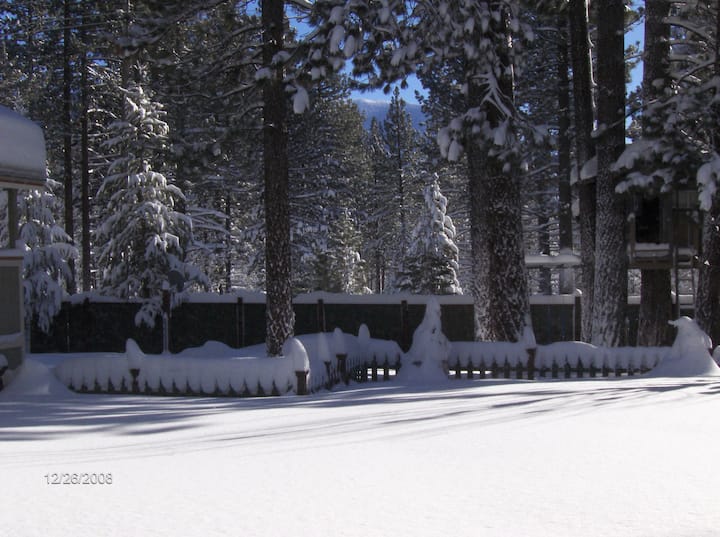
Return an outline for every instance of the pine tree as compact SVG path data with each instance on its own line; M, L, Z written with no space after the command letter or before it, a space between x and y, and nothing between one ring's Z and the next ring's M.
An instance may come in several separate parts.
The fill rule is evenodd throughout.
M423 294L442 295L463 293L456 274L459 268L458 261L458 249L454 241L456 231L451 219L447 214L447 198L442 196L437 178L424 189L425 212L421 214L413 230L411 244L404 264L399 271L399 276L396 287L401 291Z
M77 249L72 245L70 236L57 224L55 216L59 208L59 201L52 192L61 185L53 181L48 181L49 190L43 191L31 190L22 194L19 199L19 207L22 218L19 237L28 247L23 260L23 284L26 320L36 319L37 325L43 332L49 333L53 321L61 307L61 301L66 292L65 283L70 280L71 272L70 261L78 257Z
M355 104L349 98L348 81L343 77L336 77L319 82L309 91L310 105L303 114L290 116L289 160L294 164L289 171L292 223L293 280L295 289L299 292L319 288L317 282L324 280L315 272L324 264L317 261L318 256L324 257L333 242L336 224L347 218L354 221L366 221L368 189L371 178L371 165L367 147L362 115ZM363 245L355 245L359 252Z
M392 196L393 204L397 211L397 230L394 242L397 249L398 259L397 264L401 264L409 246L410 236L410 223L412 201L419 188L421 149L419 136L406 109L406 103L400 96L398 87L396 86L390 101L386 117L382 126L382 135L387 148L388 162L386 163L394 191Z
M327 246L319 250L314 257L317 277L315 289L331 292L349 294L360 294L368 292L365 263L361 256L362 236L353 219L349 210L343 210L330 226Z
M123 298L140 298L144 305L135 321L152 325L161 307L161 292L171 270L179 271L188 281L206 284L206 277L185 261L185 254L192 239L192 221L180 210L185 199L180 189L169 181L158 169L162 168L161 154L165 147L169 126L163 121L161 107L146 94L141 84L136 82L124 91L126 105L124 117L111 125L107 147L114 157L98 193L99 201L105 205L106 216L96 233L98 248L98 264L102 271L100 290L108 295Z
M67 291L65 287L70 270L68 261L77 257L77 251L71 243L70 238L57 222L56 216L61 210L61 204L53 191L60 190L61 184L52 180L47 180L47 190L31 190L18 192L18 213L20 220L19 238L27 247L23 261L23 287L26 322L30 323L34 319L40 329L45 333L49 333L54 319L61 307L61 302ZM8 240L7 217L7 194L3 190L0 194L0 244L6 244Z
M262 81L263 105L263 154L265 233L266 311L267 352L270 357L282 355L282 344L293 335L294 327L294 312L292 306L290 230L288 140L287 109L285 79L285 4L283 0L263 0L262 5L262 21L263 39L262 54L265 77Z

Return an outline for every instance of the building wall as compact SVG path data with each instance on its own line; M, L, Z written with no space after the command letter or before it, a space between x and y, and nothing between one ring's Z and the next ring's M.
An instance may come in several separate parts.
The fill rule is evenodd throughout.
M0 250L0 354L4 354L8 361L9 369L16 369L22 362L24 351L24 333L22 289L21 276L22 257L18 252L11 250Z

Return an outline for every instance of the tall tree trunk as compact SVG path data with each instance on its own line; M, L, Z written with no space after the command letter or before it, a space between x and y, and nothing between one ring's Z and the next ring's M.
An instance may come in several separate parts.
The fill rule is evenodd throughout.
M471 246L473 262L472 289L474 301L476 339L489 341L517 341L521 336L530 311L521 214L521 194L518 167L489 151L484 141L474 137L467 144L468 173L470 201ZM481 87L476 80L470 80L468 94L469 108L477 108L485 112L490 128L497 127L503 119L495 107L486 101L486 88ZM509 59L500 49L500 55L506 67L499 81L501 93L508 99L513 100L513 82Z
M624 199L616 193L616 186L620 177L613 167L624 148L625 129L624 125L625 87L624 42L624 0L598 0L597 7L600 14L598 28L598 121L600 132L597 138L597 156L598 162L596 183L597 206L596 229L596 255L592 339L593 345L616 346L624 344L626 339L627 273L628 269L625 230L626 213Z
M640 346L663 346L672 343L673 329L668 323L673 315L670 269L655 270L643 269L641 273L641 296L637 342ZM664 20L669 14L670 4L668 0L645 0L645 49L644 53L642 91L645 105L661 97L669 78L669 49L670 27ZM656 137L661 135L660 127L651 115L646 113L643 117L642 128L644 137Z
M569 254L573 252L572 208L571 181L571 141L569 133L570 127L570 84L568 71L569 67L568 27L565 13L558 17L558 112L559 116L558 127L558 187L559 209L558 221L559 225L559 249L561 254ZM571 294L575 291L574 269L561 269L559 281L559 293L564 294Z
M576 134L576 166L579 177L581 168L595 155L595 145L592 138L593 124L592 66L589 42L587 0L570 0L569 4L571 57L573 76L574 117ZM581 336L584 341L590 341L592 334L592 326L594 295L595 249L596 192L594 180L580 180L577 187L578 191L582 280L582 321Z
M720 190L713 195L711 207L703 213L702 240L702 255L698 277L698 288L695 307L695 315L698 325L712 338L715 345L720 344ZM715 132L713 133L716 159L720 153L720 105L715 101L711 108L715 121ZM720 8L716 15L715 52L715 77L720 77Z
M711 209L703 213L702 240L702 256L700 262L695 310L695 317L698 324L712 339L715 345L720 344L720 196L717 192L713 197Z
M228 293L232 291L232 253L232 240L231 231L232 227L231 200L231 195L229 192L225 194L224 206L225 220L225 290Z
M272 75L265 80L263 87L263 109L264 179L265 188L264 197L266 236L265 254L266 262L266 343L268 356L281 356L283 343L294 333L294 313L292 304L288 154L287 107L283 76L283 64L274 65L273 61L283 49L284 37L284 0L262 0L263 52L264 65L271 69Z
M87 58L87 31L85 27L86 17L82 14L80 36L83 49L81 53L81 84L80 93L81 101L80 122L81 138L80 142L81 174L81 228L82 270L82 288L84 292L90 291L92 287L91 265L92 267L91 252L90 206L90 190L88 112L89 106L89 91L88 74L89 68Z
M71 89L73 77L72 68L72 48L71 44L72 34L70 0L64 0L64 16L63 49L63 138L64 170L63 174L64 182L64 208L65 230L72 240L74 239L73 177L72 160L72 131L71 104ZM68 293L72 294L76 293L75 270L74 260L70 259L68 263L70 274L66 282Z

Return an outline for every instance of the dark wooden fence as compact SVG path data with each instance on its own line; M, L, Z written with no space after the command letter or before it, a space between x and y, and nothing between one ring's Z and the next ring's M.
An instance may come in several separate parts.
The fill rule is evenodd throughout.
M31 352L123 352L127 338L134 338L146 353L161 353L163 341L162 320L158 318L154 328L136 326L134 320L141 304L130 302L104 302L86 300L82 302L64 302L49 334L44 334L34 325L31 330ZM337 327L347 333L357 334L361 324L367 325L372 337L397 341L403 350L409 349L413 333L423 318L425 308L422 296L404 299L400 296L394 304L386 295L373 304L372 297L362 296L353 304L346 297L333 303L332 297L316 298L310 294L295 301L295 333L299 335L332 330ZM186 302L172 310L169 325L169 346L171 352L178 352L186 348L199 346L212 339L236 348L262 343L265 339L265 303L238 298L234 301L216 302ZM580 302L570 297L560 301L557 297L533 297L531 308L533 326L538 344L580 339ZM442 330L451 341L473 341L473 307L468 297L453 297L441 302ZM633 343L637 325L637 306L630 306L627 325L629 341Z

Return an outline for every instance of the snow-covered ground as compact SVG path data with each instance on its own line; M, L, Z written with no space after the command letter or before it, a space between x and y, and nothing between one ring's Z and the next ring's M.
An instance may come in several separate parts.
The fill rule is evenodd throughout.
M185 398L72 394L55 378L49 368L59 357L32 355L11 385L0 393L0 535L26 537L151 535L276 537L281 535L386 536L590 537L597 536L699 537L717 535L720 522L717 495L720 483L717 447L720 443L720 377L635 378L564 381L435 381L432 388L393 382L352 385L306 397L289 396L255 399ZM90 481L111 480L111 484L50 484L66 474Z

